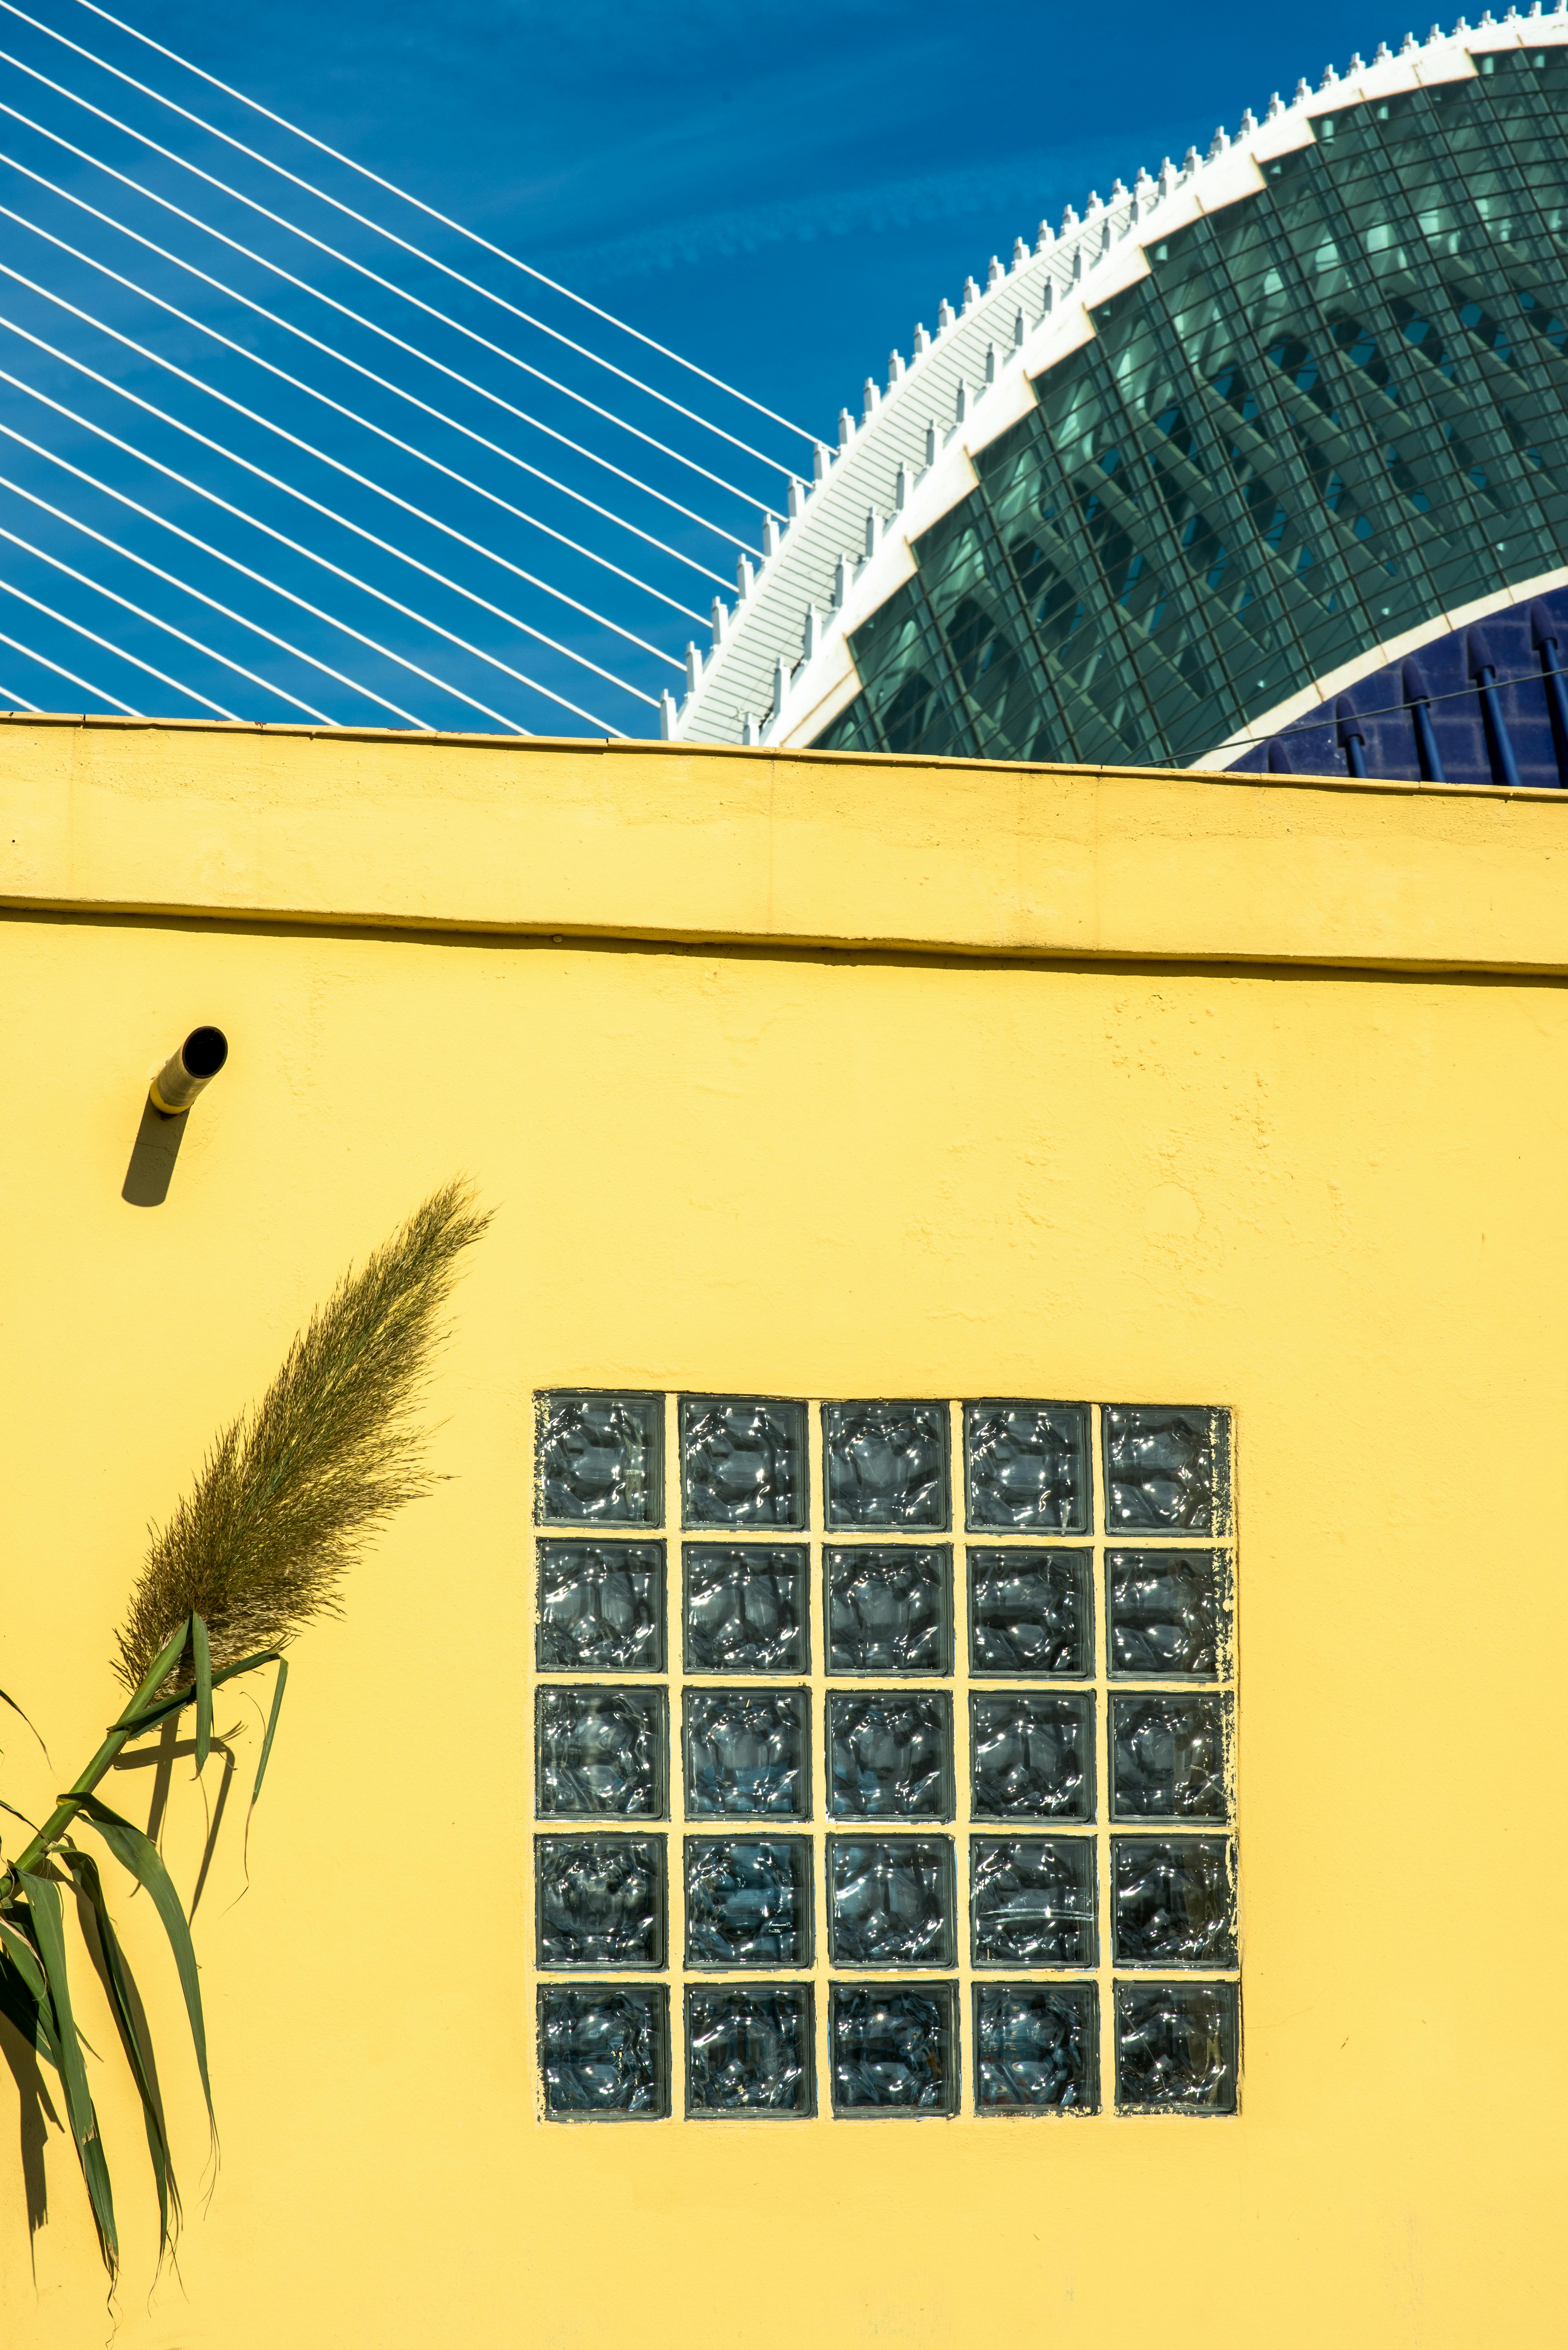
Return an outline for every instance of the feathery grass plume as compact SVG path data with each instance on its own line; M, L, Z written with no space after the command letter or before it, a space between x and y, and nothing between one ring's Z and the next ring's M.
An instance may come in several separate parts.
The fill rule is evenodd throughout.
M437 1482L422 1463L423 1431L414 1418L462 1253L482 1235L491 1219L474 1209L471 1186L456 1180L429 1198L358 1272L351 1271L294 1342L268 1393L216 1439L195 1485L152 1543L117 1639L116 1674L128 1689L136 1690L180 1626L198 1615L206 1625L214 1669L257 1650L281 1648L308 1620L339 1613L341 1580L369 1534L403 1504L429 1492ZM187 1685L194 1670L190 1652L162 1683L168 1692Z

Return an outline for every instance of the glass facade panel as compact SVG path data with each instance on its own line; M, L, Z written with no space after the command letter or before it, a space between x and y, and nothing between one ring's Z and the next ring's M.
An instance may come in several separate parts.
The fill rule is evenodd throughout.
M951 1546L926 1547L906 1544L829 1546L825 1549L825 1582L829 1672L849 1674L939 1675L951 1672Z
M683 1546L684 1603L684 1660L687 1672L801 1674L809 1669L808 1583L810 1555L806 1545L688 1544Z
M1051 1675L1086 1679L1093 1671L1092 1552L970 1546L968 1553L971 1671L977 1675L1002 1677Z
M1098 2002L1095 1983L1056 1984L993 1982L974 1986L975 2106L978 2113L1093 2113L1098 2110Z
M815 2108L814 2026L812 1986L796 1983L763 1986L692 1988L686 1992L688 2111L692 2115L715 2114L807 2116Z
M665 1604L665 1555L663 1543L539 1542L536 1665L545 1671L594 1670L658 1672L664 1668Z
M851 639L864 692L834 723L858 748L1189 764L1344 661L1407 629L1568 562L1568 499L1552 476L1563 442L1568 155L1560 133L1564 68L1553 51L1541 71L1504 54L1479 57L1476 76L1316 117L1314 143L1262 163L1263 186L1146 248L1149 276L1094 310L1095 338L1033 380L1034 409L973 456L979 486L912 544L917 570ZM1348 771L1338 743L1330 773Z

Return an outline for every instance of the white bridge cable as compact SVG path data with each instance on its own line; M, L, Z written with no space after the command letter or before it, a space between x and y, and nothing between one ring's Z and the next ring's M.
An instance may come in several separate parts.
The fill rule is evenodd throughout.
M0 485L244 629L408 723L415 731L432 732L426 722L246 616L94 528L80 518L0 473ZM234 560L143 505L0 421L0 434L145 518L170 530L207 555L229 563ZM257 681L329 726L337 722L269 681ZM236 565L245 575L279 595L286 592L246 567ZM214 653L213 658L227 661L227 657Z
M105 637L24 591L9 579L0 577L0 591L17 598L52 620L78 634L130 666L138 668L178 693L223 719L239 723L236 714L129 651L126 648ZM125 711L129 706L120 702L116 705Z
M20 709L35 714L42 714L42 706L26 699L16 692L16 689L4 681L0 681L0 707L11 714ZM0 638L0 642L12 642L7 639Z
M74 421L298 555L409 619L611 734L619 734L613 726L390 595L196 482L177 473L142 450L78 416ZM300 492L119 384L0 313L0 328L216 453L224 456L267 484L330 516L331 512ZM529 730L404 657L388 655L446 693L493 718L510 732L525 734ZM67 417L74 413L26 383L0 370L0 377ZM620 690L651 704L654 698L610 679ZM352 524L347 526L379 547L387 545ZM18 275L0 265L6 275Z
M129 717L139 718L144 714L116 696L9 635L0 631L0 643L78 686L93 698L94 705L109 704ZM26 701L24 697L13 696L13 705L37 712L41 706Z
M458 284L762 463L787 475L788 468L712 421L516 306L496 293L238 139L16 5L13 0L0 0L0 8L170 112ZM785 424L787 429L810 439L800 428Z
M527 730L454 688L431 671L180 525L1 421L0 432L146 520L382 658L503 724L509 732L525 733ZM27 397L240 520L265 533L269 527L140 450L1 368L0 380ZM426 722L310 654L300 652L298 657L425 733L434 731ZM281 638L273 640L291 651L299 651ZM271 635L257 623L248 622L260 635ZM181 582L193 597L201 592Z
M817 437L580 295L292 122L95 4L95 0L79 0L79 5L217 90L488 253L813 445Z
M666 494L343 303L15 108L0 100L0 112L247 260L486 401L744 553L761 557L758 547ZM493 441L339 350L165 249L9 157L13 167L209 285L479 445L726 588L728 581Z
M119 286L254 365L392 446L538 531L685 617L701 625L706 617L643 580L505 499L382 427L223 333L198 317L188 313L101 261L69 244L27 217L0 203L0 218L9 219L88 267L99 272ZM642 639L575 600L480 543L469 538L417 507L409 505L393 493L348 467L338 467L352 478L414 515L509 570L548 595L563 602L649 652L659 654L659 649L647 644ZM240 411L291 442L295 438L266 420L254 417L248 409ZM306 442L299 442L296 444L331 465L337 466L339 462L325 455ZM216 398L227 398L192 377L190 380ZM0 162L10 163L13 160L0 151ZM659 655L680 667L670 655ZM116 224L99 213L110 227ZM26 167L18 165L13 167L25 172Z
M8 64L75 106L121 132L182 170L353 272L412 307L506 363L545 384L613 425L763 514L776 515L777 509L649 433L616 413L541 370L512 351L469 327L349 255L213 174L127 123L8 52L0 49L0 63ZM747 448L747 443L734 443L788 479L794 478L788 468ZM19 16L23 13L11 6L11 0L0 0L0 6ZM213 131L213 135L223 139L226 134ZM526 319L526 313L515 312L518 317ZM119 79L130 80L130 77L117 75ZM118 75L118 68L104 68ZM77 45L66 42L65 46L74 48ZM56 39L65 40L63 36L54 35ZM142 86L132 82L131 86L140 89ZM174 112L184 113L183 109L173 108ZM191 120L199 122L199 118L188 117ZM636 379L625 378L629 382L636 383ZM229 140L231 146L240 143ZM161 100L166 106L172 102Z
M0 537L47 566L214 661L287 702L324 725L332 725L330 717L168 621L139 606L95 578L0 525ZM238 714L185 687L179 689L226 719L237 719ZM120 555L127 552L83 524L76 526ZM26 498L31 495L0 473L0 488L9 488ZM39 499L30 501L65 520L72 520Z
M26 338L119 395L400 563L634 698L657 708L657 699L469 588L207 435L36 338ZM200 391L475 552L680 671L682 663L499 556L307 442L1 261L0 273L52 305ZM493 654L454 636L464 650L539 691L546 691ZM13 332L25 333L15 322L4 321Z

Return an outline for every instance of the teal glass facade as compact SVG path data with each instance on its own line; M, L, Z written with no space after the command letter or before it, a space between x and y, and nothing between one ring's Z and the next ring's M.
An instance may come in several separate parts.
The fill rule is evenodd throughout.
M918 569L850 638L862 691L816 740L819 747L1038 760L1192 763L1367 649L1568 562L1568 50L1551 48L1478 56L1475 76L1319 115L1314 143L1263 164L1264 188L1145 248L1151 274L1094 311L1095 338L1035 379L1035 410L975 454L977 489L911 544Z

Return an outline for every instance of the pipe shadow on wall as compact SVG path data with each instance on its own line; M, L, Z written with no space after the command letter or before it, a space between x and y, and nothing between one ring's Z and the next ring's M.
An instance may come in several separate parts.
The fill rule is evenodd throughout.
M144 1106L122 1188L121 1198L130 1204L143 1207L161 1206L166 1198L190 1114L169 1115L158 1110L149 1097Z

